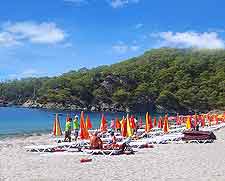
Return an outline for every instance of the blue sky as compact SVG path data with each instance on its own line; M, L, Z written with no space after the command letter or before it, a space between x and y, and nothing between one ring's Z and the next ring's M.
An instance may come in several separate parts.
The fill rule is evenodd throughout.
M83 67L91 68L101 65L115 63L133 56L137 56L150 49L164 46L179 47L210 48L224 48L225 31L225 2L219 0L215 1L209 0L190 0L186 1L176 0L164 1L166 0L37 0L2 0L0 6L0 80L12 79L31 76L50 76L59 75L70 70L76 70Z

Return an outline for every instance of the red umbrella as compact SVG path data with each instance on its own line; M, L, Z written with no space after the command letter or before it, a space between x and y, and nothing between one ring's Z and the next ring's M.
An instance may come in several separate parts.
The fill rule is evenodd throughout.
M205 120L204 116L201 116L201 127L205 127Z
M132 115L130 119L130 124L132 129L135 129L136 127L135 121L134 120L134 116Z
M102 116L100 128L100 131L103 132L107 132L107 122L105 117L103 113Z
M158 128L162 129L163 127L162 121L162 117L160 116L158 123Z
M121 125L118 118L116 118L116 124L115 122L116 126L116 129L120 129L121 127Z
M158 126L157 125L157 121L155 116L154 118L154 127Z
M149 126L150 130L153 128L152 119L150 115L149 116Z

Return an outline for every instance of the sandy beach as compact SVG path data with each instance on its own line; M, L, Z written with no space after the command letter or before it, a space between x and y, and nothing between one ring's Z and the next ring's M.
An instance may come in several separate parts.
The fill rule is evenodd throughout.
M217 139L213 144L177 144L157 145L152 149L143 149L137 152L133 155L111 156L94 156L92 162L86 163L80 163L80 158L88 157L77 153L48 153L44 154L32 153L25 152L24 146L34 144L46 144L52 142L52 141L49 135L15 138L5 139L0 141L0 180L105 180L130 180L134 181L139 180L208 180L225 180L225 130L224 128L215 132Z

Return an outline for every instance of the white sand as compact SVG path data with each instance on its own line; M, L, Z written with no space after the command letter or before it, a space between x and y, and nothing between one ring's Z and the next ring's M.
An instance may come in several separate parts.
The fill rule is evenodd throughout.
M40 144L49 142L49 135L24 138L8 139L9 140L0 141L0 180L19 180L23 181L28 180L102 180L129 180L133 181L140 180L164 180L168 181L181 180L189 180L193 181L200 180L204 181L207 180L218 180L225 181L225 128L215 132L218 139L215 143L209 144L179 144L157 145L152 149L147 149L141 150L134 155L110 156L94 156L92 162L86 163L80 163L80 158L88 157L73 153L54 153L42 154L25 152L24 146L29 145L33 143Z

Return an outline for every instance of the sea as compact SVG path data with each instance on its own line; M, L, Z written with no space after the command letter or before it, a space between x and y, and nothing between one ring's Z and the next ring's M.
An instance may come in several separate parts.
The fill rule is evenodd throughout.
M35 134L50 133L53 127L53 123L55 118L56 113L58 113L61 127L63 131L65 126L66 115L69 114L72 118L76 115L80 116L80 112L72 111L62 111L52 110L36 109L16 107L0 107L0 138L10 137L17 136L27 136ZM123 116L126 116L126 113L120 112L121 113L103 112L85 112L85 117L89 115L92 123L93 129L99 128L102 115L103 113L105 116L109 125L110 125L111 120L117 117L121 120ZM145 113L133 113L138 120L141 116L144 124L145 121ZM156 113L151 113L150 112L151 116L156 116L157 118L161 115Z

